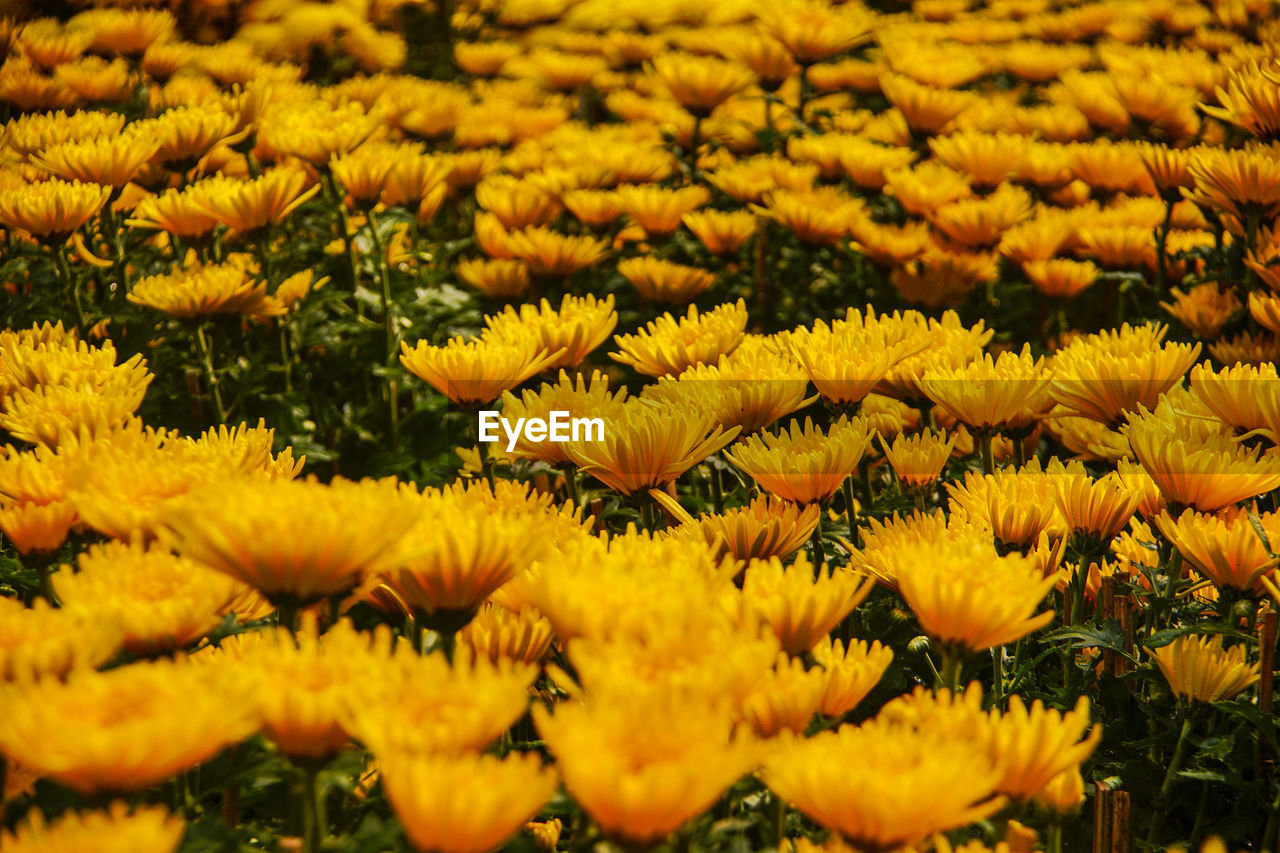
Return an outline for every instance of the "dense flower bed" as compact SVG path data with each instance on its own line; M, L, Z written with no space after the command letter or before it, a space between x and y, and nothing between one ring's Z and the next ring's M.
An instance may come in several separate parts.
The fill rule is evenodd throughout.
M319 851L889 851L1275 850L1280 811L1274 697L1280 494L1280 23L1271 0L917 0L913 3L797 0L407 0L78 4L14 6L0 24L0 226L4 232L0 396L0 853Z

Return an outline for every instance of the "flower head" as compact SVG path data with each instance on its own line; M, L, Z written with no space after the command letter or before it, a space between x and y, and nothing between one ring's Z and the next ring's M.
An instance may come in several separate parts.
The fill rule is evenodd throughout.
M9 228L19 229L57 244L63 242L74 232L99 212L109 199L111 191L110 187L76 181L67 182L57 178L29 184L5 192L0 198L0 223Z
M1043 359L1034 359L1025 345L1021 353L1003 352L994 360L989 353L982 359L954 367L939 365L926 371L919 380L920 388L931 400L968 427L988 430L1015 429L1031 425L1050 407L1049 388L1050 378L1044 369Z
M810 651L870 593L873 583L866 577L845 569L816 569L802 552L788 567L778 558L752 561L745 573L741 597L733 603L740 608L740 619L758 617L771 626L779 638L782 650L793 657Z
M802 426L796 419L788 427L776 433L764 432L749 437L724 454L729 461L757 482L759 486L776 497L799 503L828 501L854 471L869 445L871 435L866 419L841 417L825 433L808 418Z
M1152 658L1169 683L1170 688L1176 697L1196 702L1210 703L1229 700L1258 681L1260 677L1258 664L1248 664L1245 656L1246 646L1240 643L1226 650L1221 636L1201 636L1185 635L1168 644L1152 650Z
M620 261L617 267L619 273L635 286L638 293L645 299L661 303L686 304L705 292L715 282L715 276L706 270L674 263L647 255Z
M38 809L33 809L13 831L0 834L0 844L7 853L68 853L90 849L103 853L173 853L180 844L185 829L183 818L171 815L164 807L148 807L131 810L124 801L115 801L106 811L78 812L68 811L53 821L46 821Z
M426 381L456 404L473 406L491 402L537 373L549 367L562 357L563 350L548 352L543 347L541 339L526 334L515 343L482 338L470 340L459 337L451 338L445 346L435 346L422 339L411 349L406 341L401 343L402 353L399 360L413 373Z
M755 80L751 70L744 66L712 57L705 57L670 51L654 57L649 66L649 70L680 105L697 115L706 115L733 95L749 86Z
M702 314L691 304L686 315L678 320L668 312L633 334L614 336L621 352L608 354L615 361L630 365L639 372L651 376L677 375L693 365L712 362L734 350L744 340L747 317L745 302L740 300L733 304L726 303Z

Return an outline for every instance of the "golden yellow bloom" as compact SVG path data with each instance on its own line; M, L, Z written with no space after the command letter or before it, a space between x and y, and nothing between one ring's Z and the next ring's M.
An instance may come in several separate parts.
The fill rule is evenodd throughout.
M1187 635L1151 651L1152 657L1169 684L1171 690L1176 697L1194 702L1210 703L1229 700L1258 681L1260 677L1259 665L1246 662L1246 645L1238 644L1229 649L1224 649L1222 636L1195 636Z
M1011 134L963 131L948 135L931 138L928 143L936 158L951 169L967 174L976 186L995 187L1017 173L1030 145L1029 137Z
M1033 207L1032 199L1027 191L1013 184L1004 184L986 197L962 199L937 208L928 214L929 221L950 240L960 245L973 248L991 247L1000 242L1005 232L1031 215Z
M617 190L619 205L624 213L649 236L660 237L669 235L678 229L684 216L705 204L709 199L709 193L704 187L698 186L683 187L671 189L648 184L622 186Z
M55 592L66 610L116 621L124 632L124 645L132 654L143 656L172 653L197 640L219 625L223 611L241 589L229 578L192 561L180 558L162 549L122 543L110 543L92 547L78 557L79 572L60 572L52 579Z
M1159 530L1193 567L1220 588L1230 588L1257 595L1264 591L1261 578L1271 573L1276 564L1258 534L1247 510L1230 508L1213 515L1186 508L1176 519L1163 512L1154 519ZM1257 516L1260 525L1270 538L1280 539L1280 524L1272 513Z
M244 182L217 177L192 185L188 191L194 194L193 203L232 230L246 233L281 222L299 206L317 194L321 188L318 183L311 184L307 174L298 167L279 167L265 172L256 179Z
M510 391L503 392L502 403L503 416L510 420L522 418L550 418L553 411L567 412L570 417L600 417L609 425L618 414L620 405L627 396L626 388L610 393L608 376L595 370L587 380L581 374L571 377L561 369L557 383L543 383L537 391L523 390L519 399ZM539 460L551 465L572 464L562 442L532 442L522 430L512 453L518 457Z
M541 706L533 708L534 721L556 758L566 789L608 836L640 842L657 842L711 806L732 783L751 770L756 760L756 746L733 731L732 709L727 703L686 696L672 689L635 687L631 695L557 704L554 715ZM638 739L629 734L652 719L663 719L663 726L648 728L648 736Z
M723 165L708 174L706 181L739 202L759 202L769 191L777 189L805 190L812 188L820 170L816 164L797 164L784 157L775 155L756 157Z
M797 420L792 420L789 428L776 433L764 432L749 437L724 454L729 461L753 479L763 489L776 497L799 503L823 502L831 498L857 467L870 442L871 435L866 419L842 417L824 433L807 417L802 427Z
M479 206L495 215L506 229L520 229L550 224L561 212L562 207L556 196L527 180L523 180L509 175L490 175L480 182L475 189L476 201Z
M698 239L712 255L726 255L735 253L755 234L758 219L748 211L738 210L727 212L706 210L685 213L682 218L682 222Z
M210 672L207 668L168 660L134 664L101 673L84 670L72 672L64 682L51 679L0 688L7 714L0 721L0 744L6 755L83 794L130 793L151 787L210 758L220 750L251 735L259 724L251 709L244 678L229 671Z
M614 191L593 189L575 189L564 193L560 200L573 216L585 225L594 228L602 228L616 221L623 213L618 194Z
M939 365L927 370L919 380L920 388L932 401L968 427L983 430L1020 429L1031 425L1050 408L1049 388L1050 378L1046 371L1043 358L1034 360L1027 345L1020 352L1002 351L995 360L987 353L983 358L955 367Z
M569 459L584 473L595 477L608 487L622 494L663 486L677 479L689 469L723 448L738 436L741 428L717 426L711 413L687 405L657 403L644 399L634 398L619 405L605 426L603 440L591 440L595 435L568 442L564 446Z
M954 513L962 513L974 522L989 526L995 539L1004 546L1025 549L1033 546L1044 532L1055 540L1068 531L1055 503L1057 493L1055 479L1043 470L1038 459L1033 458L1022 468L1002 468L993 475L982 475L975 472L967 473L962 482L947 483L947 488Z
M740 299L734 304L723 304L701 315L693 305L680 321L667 312L633 334L614 336L621 353L608 353L611 359L632 366L636 371L649 376L676 376L693 365L713 362L721 356L731 353L743 340L748 317L745 302Z
M1274 364L1266 363L1257 366L1245 364L1228 367L1215 373L1207 362L1191 369L1191 390L1194 396L1221 421L1244 433L1255 432L1268 437L1280 435L1280 399L1276 396L1280 388L1280 377Z
M882 442L885 457L900 482L909 487L922 488L930 486L937 480L950 457L956 441L956 435L948 436L940 429L936 434L928 428L912 436L901 433L894 438L891 444Z
M663 260L650 255L646 255L619 261L617 271L634 286L642 298L655 302L679 304L686 304L705 292L715 282L715 276L708 271Z
M285 314L286 308L277 298L267 294L267 282L255 279L246 262L233 259L221 264L202 264L191 252L184 265L176 267L169 273L145 277L138 280L127 296L129 302L155 309L174 317L189 319L216 314L235 314L258 319Z
M1137 509L1142 498L1141 493L1128 487L1115 472L1108 472L1096 480L1091 478L1081 462L1073 461L1063 465L1056 458L1048 465L1047 474L1054 479L1057 492L1057 506L1071 531L1087 534L1100 542L1108 542L1123 530Z
M975 103L974 93L944 89L938 89L922 85L903 75L890 73L881 77L881 88L888 101L901 112L912 130L922 134L935 134L942 130L955 118Z
M751 70L736 63L714 58L679 52L669 52L655 56L648 65L648 70L681 105L696 115L706 116L715 108L755 81Z
M245 131L237 129L237 118L225 110L220 103L210 103L176 107L147 122L145 134L160 141L159 147L154 156L155 161L174 171L185 172L194 167L199 160L220 144L234 144Z
M455 273L459 280L492 299L513 299L519 297L530 285L529 270L523 261L508 259L493 259L472 258L458 261L455 267Z
M199 203L199 191L190 189L180 190L170 188L159 195L147 196L141 199L124 222L131 227L156 230L180 237L194 237L206 235L215 228L219 221Z
M814 0L788 0L788 2L761 7L759 11L765 31L782 43L800 64L807 67L850 50L870 39L875 18L863 7L836 7Z
M1212 512L1280 487L1280 456L1273 450L1263 453L1257 448L1251 450L1236 440L1232 430L1209 418L1197 417L1192 405L1195 401L1188 393L1171 400L1172 392L1163 397L1153 413L1140 406L1123 429L1135 456L1167 501L1191 507L1204 512Z
M490 755L426 756L391 752L379 756L382 785L414 848L422 853L484 853L497 848L524 825L557 790L556 773L543 768L537 754L514 754L502 759Z
M0 599L0 682L13 681L28 682L34 678L45 677L60 678L71 670L95 668L113 658L121 647L122 635L119 626L95 613L73 612L51 608L44 600L37 600L30 609L12 597Z
M748 506L728 510L719 514L704 514L695 519L686 512L667 494L654 491L650 494L683 523L676 531L685 531L702 536L709 545L721 549L741 561L777 559L786 559L798 550L809 538L819 521L820 509L817 504L800 505L765 495L758 496Z
M60 385L38 385L32 388L19 388L6 399L0 417L0 425L19 440L55 447L83 432L85 438L104 435L129 421L140 405L153 376L138 355L127 363L97 376L70 376Z
M88 48L93 39L92 33L79 28L66 27L54 19L33 20L13 34L13 46L25 57L45 69L50 70L80 57Z
M261 159L275 160L290 155L298 157L317 167L323 167L336 155L352 151L372 135L378 126L376 117L368 114L360 102L350 101L334 106L317 99L288 104L274 103L260 122L256 152Z
M838 718L855 708L874 688L893 660L893 651L876 641L869 645L864 641L851 642L847 647L839 640L824 638L818 642L812 650L813 657L826 673L826 685L819 708L820 712L829 717Z
M249 584L271 600L308 603L351 591L384 559L417 519L415 503L399 494L394 481L350 481L338 479L327 485L314 481L236 479L213 483L191 491L166 506L162 515L167 540L181 555Z
M740 597L735 595L730 606L738 608L738 618L745 621L757 616L770 626L779 638L782 650L793 657L810 651L860 603L866 598L874 584L869 578L846 569L815 567L802 551L789 566L784 566L780 558L752 561L746 570Z
M382 561L387 567L379 578L416 617L466 624L484 599L541 556L543 548L536 519L523 512L492 509L475 499L473 492L458 496L428 490L419 498L416 522Z
M1191 164L1190 171L1195 181L1195 188L1186 192L1186 196L1198 204L1235 217L1242 223L1250 216L1272 218L1280 209L1280 159L1271 148L1251 147L1243 149L1202 148Z
M9 228L22 230L57 245L63 242L76 230L97 214L110 198L110 187L76 181L67 182L55 179L21 186L0 194L0 223Z
M63 545L72 526L78 520L75 508L69 502L59 500L44 505L31 502L16 503L0 500L0 529L20 554L47 553L55 552Z
M456 649L452 663L442 654L423 654L408 642L399 642L386 659L379 650L380 663L355 679L342 726L379 757L394 753L428 756L460 756L483 751L525 713L529 703L529 688L538 674L538 667L500 659L496 664L474 656L466 645ZM377 642L385 641L380 633Z
M993 793L1001 774L978 744L950 737L949 732L894 724L876 719L857 727L848 725L807 738L784 737L765 760L763 779L770 789L815 821L841 836L857 849L893 850L922 841L933 833L966 826L998 811L1006 801ZM865 772L850 774L847 769L855 764Z
M588 236L566 235L542 226L538 226L510 232L507 236L506 245L509 254L525 262L530 273L543 276L568 276L600 261L607 253L607 244Z
M519 311L509 305L501 314L485 316L486 330L481 334L485 340L518 346L531 335L539 340L542 354L560 354L542 369L551 369L576 366L614 331L617 320L613 295L599 301L594 296L576 297L565 295L557 310L544 298L537 307L527 303L520 306Z
M140 132L118 136L58 143L42 150L31 158L31 162L53 176L67 180L98 184L121 189L136 176L156 151L157 142Z
M38 809L33 809L13 831L0 834L0 842L7 853L72 853L91 849L100 853L172 853L179 847L185 828L181 816L173 816L162 806L131 809L124 801L115 801L106 811L78 812L69 811L52 821L46 821Z
M765 34L746 30L726 32L722 52L725 56L738 62L750 69L756 76L757 82L764 91L771 92L775 91L798 70L798 66L789 49L778 40Z
M819 668L806 669L803 661L784 654L779 655L774 668L765 672L742 702L742 716L758 737L765 738L775 737L783 732L803 733L820 706L827 682L826 673Z
M749 338L730 354L721 356L715 364L698 364L687 369L674 380L663 376L657 385L646 386L643 396L647 399L689 403L714 415L716 422L726 427L739 426L747 435L767 426L781 417L807 405L816 398L805 398L808 382L803 370L786 352L775 351L767 344L758 344L756 338Z
M1019 695L1010 696L1008 710L1003 712L994 709L988 714L987 734L993 758L1003 774L996 791L1023 802L1039 795L1060 773L1075 771L1091 755L1101 739L1102 725L1090 726L1089 698L1081 696L1074 709L1065 713L1046 708L1038 698L1028 707Z
M139 55L155 42L163 40L174 32L176 22L172 13L166 10L101 8L76 16L75 24L88 30L94 36L90 46L92 50L128 55Z
M389 182L389 177L402 155L419 154L418 149L380 141L370 141L351 151L334 155L327 165L332 177L352 201L362 205L371 205L383 196Z
M493 604L484 604L470 623L460 630L457 637L459 643L471 649L476 658L488 660L495 665L502 659L526 664L540 664L550 651L553 634L551 623L533 607L526 606L515 612Z
M160 516L167 502L203 483L240 476L267 478L296 476L302 465L288 449L272 457L273 431L261 426L211 429L197 439L143 426L136 418L121 427L86 444L80 440L62 443L69 452L66 473L66 493L87 526L112 538L124 540L155 538Z
M1220 86L1215 89L1216 99L1220 107L1202 103L1201 108L1209 115L1237 126L1256 138L1273 141L1280 133L1280 100L1276 93L1277 76L1274 67L1264 67L1255 62L1249 62L1227 73L1226 88Z
M843 318L828 324L820 320L811 328L801 328L789 337L791 349L823 399L838 406L847 406L861 402L889 373L900 361L922 349L922 343L911 338L899 315L877 315L869 305L866 314L850 307Z
M906 211L921 216L927 215L937 208L969 197L973 194L967 177L935 161L927 161L914 167L905 167L885 172L885 191L896 197Z
M445 346L435 346L422 339L411 349L407 342L402 342L401 362L413 373L426 381L456 404L473 406L491 402L507 391L554 364L563 356L563 350L547 352L537 337L525 336L516 343L489 340L485 338L467 340L461 337L452 337Z
M941 644L977 652L1008 643L1041 629L1054 619L1053 610L1033 615L1041 602L1058 581L1055 575L1045 576L1034 559L1016 554L998 556L992 546L974 545L964 548L951 548L940 553L937 546L923 545L901 551L896 580L903 596L928 635Z
M1099 268L1090 261L1078 261L1066 258L1053 258L1048 260L1026 261L1022 263L1022 270L1037 291L1043 295L1051 298L1070 299L1093 285L1100 273Z
M853 223L865 217L865 205L859 200L845 195L833 186L809 190L778 189L767 193L764 198L765 206L756 210L789 230L801 241L812 244L834 244L848 234Z

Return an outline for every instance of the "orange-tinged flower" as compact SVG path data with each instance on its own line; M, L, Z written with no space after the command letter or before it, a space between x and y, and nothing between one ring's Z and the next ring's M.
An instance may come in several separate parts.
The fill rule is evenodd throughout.
M566 235L543 226L538 226L510 232L506 236L506 250L513 256L525 262L530 273L545 276L568 276L603 259L607 253L606 244L589 236Z
M804 190L812 188L820 170L816 164L797 164L784 157L774 155L754 157L720 166L706 175L707 182L739 202L759 202L769 191L777 189Z
M931 224L953 242L966 247L977 248L990 247L1000 242L1004 234L1011 228L1031 215L1033 205L1029 192L1015 185L1005 184L983 198L965 198L937 208L927 214Z
M102 435L128 422L141 404L152 376L139 356L99 376L70 376L63 384L19 388L7 398L0 413L0 425L19 440L54 447L68 440Z
M477 185L475 191L477 205L490 212L508 229L519 229L550 224L560 213L562 209L560 202L555 196L532 182L507 175L489 175Z
M379 124L375 116L368 114L361 103L350 100L334 107L317 98L293 103L274 103L264 115L260 125L255 153L260 159L274 161L290 155L298 157L317 167L324 167L336 155L352 151L372 136Z
M60 549L72 527L78 520L75 508L67 501L58 500L47 504L28 502L12 504L0 500L0 529L20 554L52 553Z
M268 295L266 282L255 279L245 262L234 259L222 264L203 264L196 260L193 252L184 265L176 267L169 273L139 279L127 296L128 302L156 309L175 318L190 319L216 314L233 314L257 318L278 316L286 312L285 306L273 296Z
M557 790L556 773L543 767L540 759L534 754L513 754L501 759L491 755L431 756L391 752L379 755L381 783L414 848L422 853L483 853L497 848L524 825Z
M935 161L927 161L914 167L907 167L885 171L885 191L897 198L907 212L923 216L944 205L969 197L973 194L967 177Z
M0 223L9 228L19 229L55 244L61 243L100 211L110 197L110 187L76 181L66 182L56 178L11 189L0 195Z
M1210 703L1229 700L1258 681L1260 677L1259 665L1247 663L1245 645L1237 644L1229 649L1224 648L1223 637L1196 636L1189 635L1180 637L1167 645L1151 650L1152 658L1166 678L1175 697L1193 702Z
M1097 266L1090 261L1078 261L1067 258L1054 258L1045 260L1026 261L1022 263L1022 270L1037 291L1046 297L1064 299L1073 298L1093 285L1101 272Z
M741 713L756 735L762 738L772 738L784 732L803 733L820 706L827 682L825 672L818 668L806 669L802 660L792 658L784 653L779 656L774 668L763 674L742 702Z
M532 376L554 364L561 358L563 351L546 352L538 338L526 336L517 343L501 342L482 338L470 340L454 336L445 346L435 346L422 339L411 349L407 342L401 342L402 353L400 359L408 370L426 381L456 404L472 406L492 402L504 392L516 387Z
M1050 377L1045 370L1044 359L1033 359L1028 346L1019 353L1004 351L994 360L989 353L982 358L957 367L936 366L926 371L919 381L920 388L931 400L968 427L983 430L1021 429L1030 426L1050 408L1049 387Z
M824 638L812 650L813 657L825 671L827 681L819 707L820 713L837 719L855 708L873 689L893 660L893 651L876 641L869 645L864 641L850 642L847 647L841 641Z
M1057 492L1057 506L1071 531L1087 534L1100 542L1108 542L1124 529L1136 511L1142 498L1142 494L1126 486L1117 474L1109 472L1097 479L1091 479L1081 462L1073 461L1063 465L1056 459L1050 462L1047 473L1054 481Z
M1160 302L1161 306L1184 326L1199 337L1210 340L1218 338L1227 322L1243 307L1233 288L1222 288L1217 282L1204 282L1190 288L1187 293L1177 287L1169 290L1174 302Z
M608 836L640 842L654 842L666 837L716 802L727 788L754 767L758 747L734 732L732 710L728 704L684 695L672 689L634 688L633 694L557 704L553 715L540 705L532 710L539 731L555 756L567 790ZM665 725L648 729L650 736L638 739L629 735L645 720L662 719Z
M636 371L649 376L675 376L694 365L713 362L721 356L729 354L743 341L748 317L745 302L740 300L732 304L727 303L701 314L691 304L686 315L678 320L668 312L632 334L614 336L621 353L608 353L613 360L632 366Z
M901 592L927 635L944 646L979 652L1012 642L1041 629L1053 620L1053 610L1034 615L1040 603L1057 584L1056 573L1046 577L1035 559L1015 553L1000 557L992 545L975 543L969 546L940 549L936 546L920 545L901 551L896 581Z
M899 481L910 488L925 488L936 482L950 456L956 441L956 435L948 437L942 429L936 433L926 428L922 432L912 435L901 433L893 438L892 444L883 443L884 454Z
M670 52L656 55L648 65L648 70L680 105L697 115L707 116L715 108L755 81L751 70L739 64L719 59L678 52Z
M618 262L617 268L619 273L635 286L640 295L647 300L666 303L683 304L690 302L708 289L715 280L715 276L708 271L663 260L650 255L645 255Z
M565 295L557 310L544 298L538 306L525 303L518 311L510 305L500 314L485 317L486 330L481 335L486 340L518 346L530 334L539 340L542 352L546 354L559 353L558 357L543 369L576 366L612 333L617 322L613 295L599 301L594 296L576 297Z
M729 461L753 479L763 489L776 497L799 503L821 502L830 499L857 467L870 442L870 432L866 419L841 417L825 433L807 417L802 427L796 419L778 433L764 432L750 436L724 454Z
M138 656L173 653L204 636L219 624L225 607L241 589L230 578L159 548L118 543L95 546L78 557L79 572L59 572L53 579L54 590L66 610L116 621L124 632L125 649Z
M967 175L976 186L995 187L1017 173L1030 145L1030 139L1024 136L1000 133L990 134L973 131L963 131L945 136L934 137L929 140L929 146L937 159L950 168Z
M860 726L847 725L806 738L784 737L766 757L762 777L769 788L809 817L859 849L891 850L918 843L936 832L959 828L980 820L1000 809L1006 801L993 793L1001 773L977 743L951 737L949 732L890 723L877 718ZM865 771L850 775L848 767L855 764Z
M972 93L931 87L919 84L905 75L889 73L882 76L880 82L882 91L891 104L900 111L913 131L923 134L935 134L942 130L954 119L975 103L976 98Z
M235 231L250 233L264 227L280 223L292 212L319 192L320 184L311 182L305 171L295 167L280 167L266 171L256 179L244 182L217 177L192 185L188 191L194 194L194 203L215 219Z
M639 398L634 398L619 406L604 428L603 440L570 441L564 445L569 458L584 473L594 476L608 487L622 494L664 486L680 477L687 470L723 448L738 436L740 427L728 428L715 424L711 413L688 406L671 403L662 404Z
M469 624L459 631L457 638L459 643L471 649L476 658L488 660L496 665L501 659L526 664L539 664L549 655L553 634L551 623L532 606L525 606L515 611L493 604L484 604Z
M0 747L11 758L82 794L132 793L151 787L214 756L220 750L251 735L257 728L244 675L225 668L216 672L189 663L164 660L133 664L101 673L84 670L72 672L64 682L52 679L0 688L6 711L0 722Z
M128 100L137 85L137 79L127 62L121 59L109 61L97 56L86 56L78 60L60 65L54 69L53 79L56 86L71 91L87 102L117 104Z
M989 527L996 541L1004 547L1024 550L1034 547L1044 533L1056 541L1067 531L1055 504L1056 491L1054 478L1046 474L1037 457L1033 459L1021 468L1005 467L990 475L981 475L975 472L966 473L964 480L947 484L953 513L964 515L976 523Z
M727 212L706 210L686 213L682 218L684 225L694 234L707 250L714 255L728 255L737 252L755 233L757 225L757 217L747 211L739 210Z
M1254 527L1254 518L1270 539L1280 537L1280 525L1272 514L1251 517L1247 511L1240 509L1228 509L1212 515L1186 508L1176 519L1163 512L1154 519L1160 531L1191 565L1219 588L1229 588L1256 595L1264 591L1261 578L1271 573L1277 564Z
M709 201L709 193L704 187L696 186L673 188L666 188L648 184L620 186L617 191L620 206L624 213L648 235L660 237L669 235L679 228L683 216Z
M728 510L719 514L704 514L695 519L664 493L652 492L653 497L666 508L670 509L682 523L676 533L689 531L689 535L701 535L709 545L721 549L741 561L777 559L787 559L807 542L819 520L820 510L817 504L799 505L767 495L758 496L748 506Z
M32 163L54 176L62 179L102 185L121 189L135 177L156 151L158 143L141 132L102 138L62 142L43 149L31 158Z
M171 188L158 195L146 196L139 201L125 221L130 227L163 231L177 237L198 237L210 233L217 225L219 220L209 213L200 202L198 189L179 190Z
M1241 149L1201 148L1192 162L1190 169L1196 187L1183 193L1198 204L1235 217L1242 223L1250 216L1269 218L1280 212L1280 156L1271 148L1257 146Z
M745 30L727 32L722 51L724 55L746 66L754 73L761 88L768 92L776 91L783 83L796 72L798 67L789 49L778 40L763 33Z
M1273 450L1263 453L1238 443L1232 431L1214 419L1197 415L1189 394L1175 396L1172 392L1164 396L1153 412L1140 407L1122 430L1127 436L1135 456L1169 502L1189 506L1204 512L1212 512L1280 487L1280 456Z
M84 28L92 34L93 40L90 46L93 50L128 55L142 54L152 44L164 40L175 31L176 21L172 13L162 9L128 9L102 8L78 14L74 21L75 26Z
M100 853L173 853L181 843L185 827L182 817L172 815L162 806L131 808L123 801L114 801L106 811L65 812L55 820L46 821L38 809L32 809L17 827L0 835L0 844L7 853L67 853L91 849Z
M1104 330L1097 334L1078 338L1055 353L1052 363L1052 394L1055 401L1071 409L1074 413L1110 424L1117 424L1138 406L1153 407L1163 393L1179 383L1199 355L1200 344L1161 344L1168 327L1151 325L1135 327L1125 324L1118 330Z
M211 483L167 504L161 515L167 543L183 556L251 585L274 602L307 603L349 592L378 567L418 518L414 501L400 494L394 481L350 481L338 479L327 485L314 480L254 480L242 478ZM278 511L284 505L293 508L288 513Z
M875 20L874 15L862 7L837 7L815 0L787 0L787 2L760 8L763 29L784 45L800 64L807 67L850 50L869 40Z
M495 259L472 258L458 261L454 270L459 280L492 299L512 299L520 296L530 285L528 268L523 261L511 259Z
M753 560L746 568L741 593L726 601L726 606L737 610L737 619L744 620L758 618L770 626L779 639L783 651L792 656L799 656L809 652L859 604L868 596L875 583L867 577L842 568L815 567L802 551L790 565L784 566L781 559Z
M15 598L0 598L0 683L11 681L25 683L41 678L59 679L72 670L87 670L98 667L113 658L121 647L122 635L120 626L94 612L57 610L40 598L29 608Z
M1248 62L1228 73L1225 88L1220 86L1215 89L1216 100L1220 106L1202 104L1201 108L1207 114L1239 127L1254 137L1263 140L1274 140L1280 133L1280 99L1276 96L1277 75L1274 67L1265 67L1256 62Z
M861 201L845 195L831 186L817 189L796 191L785 189L774 190L766 194L764 207L758 210L790 231L803 242L813 244L835 244L848 233L853 223L865 216L865 206Z

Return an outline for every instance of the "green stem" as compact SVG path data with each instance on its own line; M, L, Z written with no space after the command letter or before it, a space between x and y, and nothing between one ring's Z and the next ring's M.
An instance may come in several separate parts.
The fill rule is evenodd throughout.
M853 478L849 477L844 481L843 488L846 505L846 512L849 529L850 543L860 548L860 533L857 523L858 514L854 497Z
M822 541L822 509L821 506L817 523L814 528L811 538L812 557L815 573L826 562L824 548Z
M959 692L964 659L964 655L962 651L944 643L941 647L942 666L939 673L937 687L949 689L953 695Z
M338 220L342 238L344 242L345 255L351 282L352 293L356 290L359 282L359 268L355 253L354 240L350 225L350 220L341 194L331 174L326 173L324 179L331 196Z
M296 602L290 600L277 603L278 624L286 629L292 634L296 634L298 627L299 607Z
M66 291L70 293L76 320L76 329L82 339L88 329L83 308L81 290L79 279L73 275L70 265L65 253L65 245L51 245L50 247L57 272Z
M1183 721L1174 753L1165 774L1157 799L1156 805L1148 832L1147 839L1148 846L1154 846L1159 834L1168 804L1168 800L1176 781L1176 774L1182 763L1185 756L1189 738L1193 728L1193 714L1189 708Z
M716 513L721 515L724 511L724 495L722 478L722 474L720 468L714 464L711 464L711 480L713 503Z
M1156 290L1157 296L1164 296L1167 284L1167 243L1173 212L1174 202L1166 201L1165 215L1162 223L1156 233L1156 258L1157 262L1156 275Z
M205 330L205 324L202 323L196 327L196 333L197 343L201 359L208 381L218 423L225 424L227 414L224 406L219 383L213 363L212 351Z
M989 427L979 430L977 438L980 444L983 472L987 475L993 475L994 469L993 449L992 445L993 441L993 432Z
M376 257L376 267L379 276L385 347L384 364L389 367L393 364L398 341L398 337L394 320L390 270L375 214L372 205L367 210L367 220ZM393 449L398 449L400 444L398 398L398 380L388 374L387 383L388 424Z
M577 470L571 463L566 463L563 472L565 483L567 497L576 509L580 510L582 506L578 485Z
M320 776L323 765L319 760L308 760L301 763L301 769L303 776L302 805L303 827L303 853L320 853L326 833L326 813L323 786L320 781Z

